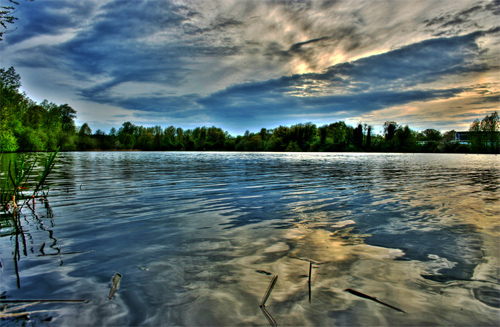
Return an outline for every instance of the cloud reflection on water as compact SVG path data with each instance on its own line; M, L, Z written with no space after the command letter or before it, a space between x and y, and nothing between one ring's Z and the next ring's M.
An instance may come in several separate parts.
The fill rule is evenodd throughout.
M52 230L66 251L95 250L88 254L61 257L65 265L61 266L55 257L43 262L29 257L20 261L27 265L23 277L30 289L7 289L8 296L39 295L56 297L65 294L94 300L89 304L75 307L54 306L62 310L53 320L54 325L174 325L204 326L266 325L267 321L258 306L271 278L260 270L280 276L266 306L279 325L478 325L497 325L499 309L498 188L492 187L500 178L497 160L487 156L466 158L454 156L362 154L118 153L62 153L60 171L52 176L55 185L51 202L54 213ZM357 290L404 310L406 315L343 291L346 287ZM111 278L116 271L124 275L113 301L107 300ZM310 260L313 264L310 303L307 279ZM34 249L39 234L32 231ZM147 266L147 272L137 266Z

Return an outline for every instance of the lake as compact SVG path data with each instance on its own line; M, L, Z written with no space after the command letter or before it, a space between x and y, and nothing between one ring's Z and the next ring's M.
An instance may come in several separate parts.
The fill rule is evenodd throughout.
M500 219L500 157L492 155L434 154L146 152L77 152L59 154L55 170L50 176L49 208L38 202L34 214L25 207L22 222L27 250L18 257L19 281L16 276L13 255L16 238L4 228L0 237L2 266L0 291L2 299L86 299L90 303L49 303L32 306L25 310L52 310L31 315L29 320L5 320L10 325L95 326L181 325L186 326L271 326L259 305L274 275L279 277L264 307L279 326L420 326L425 325L498 326L500 322ZM113 276L117 272L123 276L112 300L108 299Z

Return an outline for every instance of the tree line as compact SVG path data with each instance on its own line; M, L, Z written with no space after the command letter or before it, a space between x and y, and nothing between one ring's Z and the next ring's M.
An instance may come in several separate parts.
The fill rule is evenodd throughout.
M59 148L63 151L92 150L111 150L186 151L283 151L298 152L303 151L352 152L357 151L394 152L499 153L500 127L498 112L488 115L480 122L478 118L470 124L468 144L461 144L455 140L455 131L451 130L443 134L438 130L430 129L420 132L410 129L408 125L400 125L393 121L385 121L383 135L373 133L372 126L365 124L359 124L353 128L342 121L324 125L319 127L311 122L269 129L263 128L257 132L246 131L244 135L234 136L218 127L199 127L185 130L179 127L170 126L166 128L159 126L150 127L138 126L130 122L125 122L118 129L113 128L107 133L99 129L93 132L87 122L78 128L75 123L77 111L67 104L58 105L47 100L37 103L19 91L21 79L12 66L8 69L0 69L0 152L53 151Z

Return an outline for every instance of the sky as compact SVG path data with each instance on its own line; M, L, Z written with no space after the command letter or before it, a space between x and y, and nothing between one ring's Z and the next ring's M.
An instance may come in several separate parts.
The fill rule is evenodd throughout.
M46 99L57 104L67 103L77 111L77 126L87 122L95 133L98 128L106 132L129 121L137 125L191 128L205 126L217 126L233 135L307 122L320 126L341 121L355 127L358 123L371 125L376 133L381 133L384 122L393 121L419 131L431 128L443 131L466 131L473 120L499 110L500 94L500 0L469 1L455 0L288 1L240 0L36 0L32 2L20 0L15 13L18 19L0 42L0 61L3 68L13 66L21 76L22 90L36 102Z

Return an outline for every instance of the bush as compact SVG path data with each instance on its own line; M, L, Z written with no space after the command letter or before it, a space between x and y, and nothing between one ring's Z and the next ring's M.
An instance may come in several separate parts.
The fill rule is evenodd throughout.
M19 147L16 139L14 135L11 131L0 131L0 152L15 152Z

